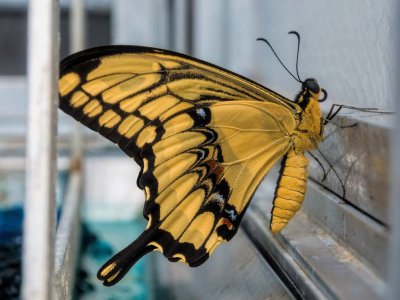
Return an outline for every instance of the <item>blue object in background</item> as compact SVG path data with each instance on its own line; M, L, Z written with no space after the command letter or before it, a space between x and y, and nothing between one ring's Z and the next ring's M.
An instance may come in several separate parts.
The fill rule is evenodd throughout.
M151 257L145 257L139 261L119 283L111 288L103 286L96 276L98 269L115 253L127 245L127 241L136 237L142 232L145 225L143 220L133 220L131 221L109 222L90 222L83 225L82 230L81 258L78 264L79 268L76 283L76 298L84 300L88 299L130 299L143 300L150 299L152 291L149 285L149 264Z
M17 238L21 238L22 236L23 210L22 206L15 206L4 210L0 210L0 243L3 244L7 243L12 242Z
M21 264L22 242L23 207L21 206L16 206L4 210L0 210L0 299L4 300L11 299L16 299L19 297L19 293L21 281Z

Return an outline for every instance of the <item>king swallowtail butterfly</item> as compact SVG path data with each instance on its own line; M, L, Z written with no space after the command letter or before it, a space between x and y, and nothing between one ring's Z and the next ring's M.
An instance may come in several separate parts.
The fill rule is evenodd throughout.
M252 196L262 179L279 159L283 158L281 174L276 190L271 220L271 231L277 232L284 228L302 204L306 188L308 160L303 152L316 148L322 139L323 125L319 101L326 100L326 92L320 87L315 79L308 79L302 82L302 90L294 102L246 78L206 62L182 54L160 49L137 46L107 46L86 50L69 56L61 62L59 85L60 108L78 121L115 143L142 168L136 183L145 193L144 215L148 222L146 230L132 243L109 260L98 272L98 277L107 286L113 285L123 277L138 259L151 251L158 250L171 261L181 261L193 266L201 266L220 243L228 241L234 236Z

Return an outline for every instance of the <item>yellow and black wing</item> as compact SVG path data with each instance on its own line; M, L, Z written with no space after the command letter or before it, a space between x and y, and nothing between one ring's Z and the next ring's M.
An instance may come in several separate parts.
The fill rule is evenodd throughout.
M112 285L119 281L137 260L150 251L159 250L171 261L181 261L193 266L201 265L221 242L230 240L236 232L246 208L257 186L275 162L288 152L291 146L290 134L298 127L298 113L294 104L281 96L245 78L207 63L180 54L158 49L134 46L110 46L87 50L73 55L62 61L59 85L60 108L80 122L114 142L142 167L136 184L145 192L144 216L148 219L148 226L139 238L109 260L98 272L98 277L107 285Z

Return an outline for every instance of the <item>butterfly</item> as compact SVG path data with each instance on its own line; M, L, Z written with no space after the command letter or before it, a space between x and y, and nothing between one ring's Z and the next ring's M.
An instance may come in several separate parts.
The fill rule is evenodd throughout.
M105 263L97 275L104 285L111 286L118 282L141 257L152 251L159 251L171 261L181 261L193 267L201 265L220 244L230 240L236 233L242 218L257 187L273 165L283 158L281 170L275 194L271 216L271 232L278 232L284 228L302 204L306 190L308 160L304 153L317 147L321 140L324 126L319 102L324 101L328 96L315 79L302 80L302 89L295 101L291 101L273 91L237 74L203 61L182 54L160 49L137 46L104 46L76 53L64 59L60 65L59 93L61 110L116 144L141 167L137 182L138 187L144 191L145 199L143 215L148 221L147 227L137 239Z

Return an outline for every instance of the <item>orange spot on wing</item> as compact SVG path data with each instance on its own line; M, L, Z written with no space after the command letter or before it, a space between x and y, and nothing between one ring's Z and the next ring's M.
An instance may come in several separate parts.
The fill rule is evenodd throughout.
M233 228L233 224L230 222L231 221L225 218L222 218L221 220L221 224L224 225L226 225L227 226L229 230L232 230Z
M207 163L208 167L209 165L210 173L213 173L217 175L217 181L219 180L222 175L224 171L224 168L221 166L215 161L208 161Z

